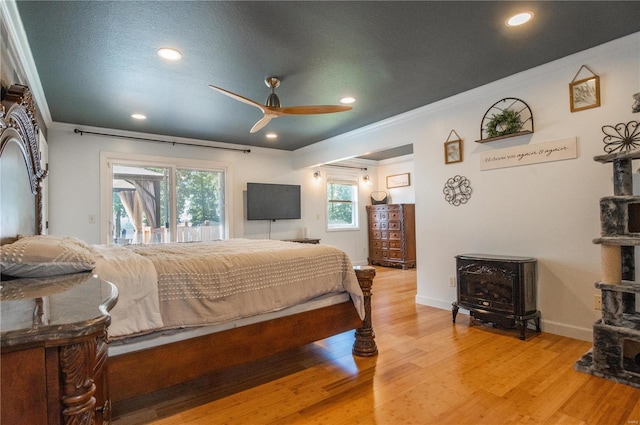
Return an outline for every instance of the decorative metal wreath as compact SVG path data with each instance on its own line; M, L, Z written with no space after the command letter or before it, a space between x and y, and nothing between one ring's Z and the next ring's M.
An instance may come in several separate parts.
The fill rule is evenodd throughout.
M485 129L489 138L493 138L515 133L519 131L522 127L522 122L518 113L515 111L508 109L504 109L500 114L494 114L486 124Z
M529 133L533 133L533 117L530 107L523 101L516 98L504 98L492 105L486 112L481 123L481 142L509 136Z
M602 141L605 143L604 151L607 153L626 152L637 150L640 146L640 129L639 122L631 121L626 124L620 122L614 126L606 125L601 128L605 136Z
M472 191L469 180L465 177L458 175L447 180L444 187L443 192L445 195L445 200L454 206L458 206L466 203L470 199Z

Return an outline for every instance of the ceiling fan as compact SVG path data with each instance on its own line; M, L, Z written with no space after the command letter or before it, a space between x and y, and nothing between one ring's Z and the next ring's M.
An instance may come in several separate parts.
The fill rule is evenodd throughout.
M269 77L265 79L265 84L272 90L266 101L265 105L218 87L211 85L209 87L236 100L256 107L263 112L263 117L251 128L250 133L254 133L258 131L268 124L271 119L286 115L304 115L323 114L348 111L352 109L352 106L340 105L322 105L302 106L282 107L279 99L274 90L280 85L280 79L277 77Z

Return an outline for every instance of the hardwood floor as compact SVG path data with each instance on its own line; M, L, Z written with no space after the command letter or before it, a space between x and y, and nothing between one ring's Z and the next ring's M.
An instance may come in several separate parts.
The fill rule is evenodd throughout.
M353 333L349 332L240 368L222 373L121 406L114 414L114 425L152 424L156 425L259 424L375 424L379 425L416 424L524 424L638 424L640 420L640 390L574 371L573 364L591 347L590 343L545 333L528 332L526 341L519 340L517 331L498 330L485 325L471 324L467 315L458 315L457 324L451 324L451 312L415 304L416 271L378 268L373 288L373 324L380 353L376 358L358 358L351 355Z

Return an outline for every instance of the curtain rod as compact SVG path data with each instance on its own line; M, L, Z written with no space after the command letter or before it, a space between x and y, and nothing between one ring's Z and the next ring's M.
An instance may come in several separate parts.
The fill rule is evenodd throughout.
M321 166L325 166L336 167L342 168L357 169L363 171L367 171L367 169L368 168L364 167L351 166L343 165L325 164Z
M186 143L173 141L169 141L157 139L146 138L127 136L105 133L103 133L74 129L74 133L82 135L85 133L95 135L129 139L133 140L142 141L164 143L170 143L174 145L180 145L200 147L236 151L242 152L246 154L251 152L251 149L232 148L226 147L212 146L197 144Z

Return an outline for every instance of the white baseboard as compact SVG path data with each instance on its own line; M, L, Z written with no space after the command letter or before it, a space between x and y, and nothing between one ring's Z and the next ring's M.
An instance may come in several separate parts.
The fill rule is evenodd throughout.
M456 300L447 301L439 300L421 296L417 295L416 294L415 301L418 305L419 304L437 308L447 310L451 310L452 306L452 302Z
M541 327L544 332L576 339L592 342L593 338L593 328L583 328L547 320L544 319L544 315L542 313ZM446 301L420 296L416 296L414 301L418 304L424 305L444 310L448 310L451 311L453 301ZM467 310L460 308L459 314L468 314Z
M583 328L556 322L552 321L548 321L543 319L541 325L544 331L554 334L576 339L592 342L593 340L593 328Z

